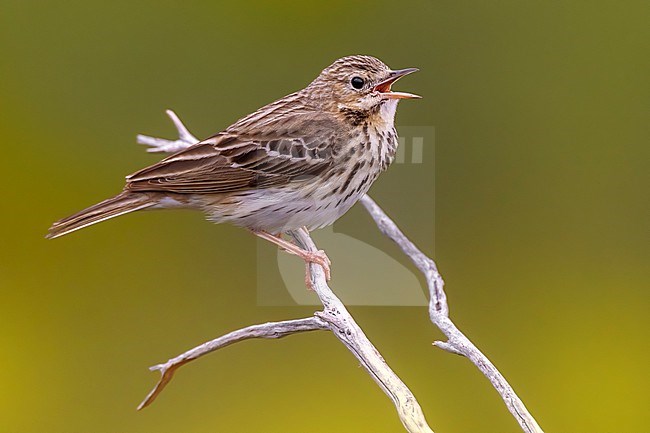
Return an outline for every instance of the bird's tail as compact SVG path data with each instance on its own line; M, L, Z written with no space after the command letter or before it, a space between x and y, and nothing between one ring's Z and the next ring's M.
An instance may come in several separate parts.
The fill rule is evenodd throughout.
M59 237L85 227L117 216L156 205L157 201L148 194L144 193L136 193L125 192L113 197L56 222L51 226L45 238L51 239Z

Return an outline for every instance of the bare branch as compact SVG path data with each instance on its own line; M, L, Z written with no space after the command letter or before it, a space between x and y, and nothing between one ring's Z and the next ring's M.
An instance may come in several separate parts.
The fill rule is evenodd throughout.
M192 135L173 110L168 109L165 113L169 116L177 130L179 137L177 140L168 140L139 134L136 138L137 143L150 146L147 150L147 152L154 153L173 153L188 147L199 142L199 139Z
M324 307L324 311L315 314L327 323L334 334L354 355L375 381L391 399L396 407L401 421L408 432L432 432L425 419L421 407L409 389L390 368L377 350L368 339L349 313L344 305L328 286L323 268L319 265L311 263L310 268L310 274L313 288ZM319 250L305 229L290 232L301 247L309 251L315 252Z
M308 318L266 323L254 325L234 331L198 346L162 364L155 365L149 369L153 371L161 371L161 378L152 390L136 409L140 410L151 404L171 380L176 370L183 365L207 354L240 341L256 338L275 339L297 333L318 330L329 330L328 325L318 317L310 317Z
M434 345L449 352L465 356L488 378L501 397L525 433L544 433L541 428L503 376L490 361L455 325L449 317L449 312L446 295L443 289L444 283L433 260L420 251L401 231L397 226L371 198L367 195L362 198L361 202L375 221L381 232L393 240L411 260L418 269L425 275L430 294L429 313L431 321L448 337L448 342L435 342Z

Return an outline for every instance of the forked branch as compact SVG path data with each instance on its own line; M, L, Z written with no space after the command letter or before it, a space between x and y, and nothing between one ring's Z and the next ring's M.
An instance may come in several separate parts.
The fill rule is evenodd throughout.
M401 231L397 226L371 198L366 195L360 201L375 221L381 232L394 241L411 260L418 269L424 274L430 292L429 307L430 320L446 335L447 341L435 341L434 345L449 352L467 357L490 381L502 398L509 410L526 433L544 433L541 428L512 388L503 376L492 363L456 326L449 317L449 311L446 295L443 289L444 282L437 269L435 262L416 247Z
M291 320L279 322L270 322L246 327L229 333L191 349L176 357L168 360L167 362L150 367L150 371L161 371L161 377L156 385L138 407L138 411L150 405L170 381L178 368L187 363L212 352L240 341L257 338L272 339L280 338L297 333L318 330L325 330L329 329L323 321L317 317Z
M220 348L250 338L278 338L295 333L316 330L330 330L354 355L375 381L395 404L400 419L408 432L432 432L417 401L409 389L390 368L353 319L343 304L327 285L323 269L318 265L310 264L312 285L323 305L323 311L315 313L315 317L250 326L230 333L190 350L151 369L161 371L161 378L156 386L138 408L142 408L150 404L171 379L174 373L181 365ZM425 276L430 294L429 313L431 320L447 337L447 342L438 341L433 344L446 351L467 357L489 379L525 433L544 433L512 388L496 368L456 326L450 319L446 296L443 289L444 283L433 260L422 253L399 229L396 225L369 196L363 196L361 202L373 218L381 231L395 242ZM138 143L150 146L148 152L176 152L200 141L190 133L173 111L166 110L178 132L179 139L173 141L141 135L137 137ZM318 250L307 232L302 229L290 233L301 247L313 251Z

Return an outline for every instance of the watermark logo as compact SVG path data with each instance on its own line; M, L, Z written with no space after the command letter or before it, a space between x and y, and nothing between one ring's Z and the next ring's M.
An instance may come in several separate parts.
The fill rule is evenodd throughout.
M325 250L332 262L332 279L329 284L345 305L387 306L427 306L426 288L415 269L394 244L384 238L360 204L356 204L349 212L331 226L313 232L312 237L319 248ZM435 222L435 127L399 127L399 144L394 162L387 172L382 174L370 191L371 195L411 238L417 237L419 247L432 255L434 250ZM259 240L257 246L257 298L259 306L320 305L317 295L305 287L305 265L302 259L280 250L275 246L263 240Z

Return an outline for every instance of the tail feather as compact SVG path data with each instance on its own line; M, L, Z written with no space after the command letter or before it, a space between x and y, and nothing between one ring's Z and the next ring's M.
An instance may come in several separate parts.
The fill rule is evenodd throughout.
M125 192L112 198L103 201L97 204L56 222L50 228L45 238L51 239L56 238L88 226L114 217L138 210L153 206L158 203L147 194Z

